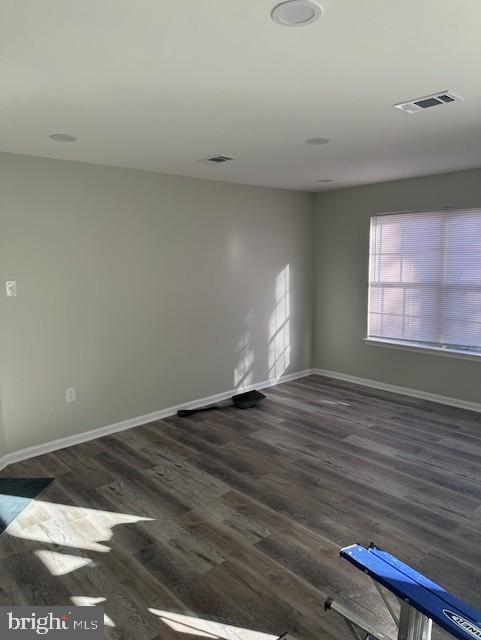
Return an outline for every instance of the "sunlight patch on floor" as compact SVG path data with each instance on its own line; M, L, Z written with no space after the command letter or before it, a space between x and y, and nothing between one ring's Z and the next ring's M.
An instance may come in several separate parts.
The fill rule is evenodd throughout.
M106 598L101 597L79 596L72 596L70 599L75 606L103 606L103 603L106 602ZM104 625L112 628L116 627L116 626L112 619L104 612Z
M150 612L159 617L162 622L178 633L213 640L277 640L279 636L225 624L218 622L158 609L149 608Z
M62 576L72 572L85 566L93 562L89 558L46 550L39 550L34 552L37 557L41 560L44 565L49 571L51 575L58 576Z
M74 506L50 502L35 500L26 511L19 516L8 528L8 535L14 537L46 544L54 544L88 551L105 552L110 551L110 546L101 543L107 542L113 537L113 527L125 524L133 524L143 521L152 521L152 518L123 513Z

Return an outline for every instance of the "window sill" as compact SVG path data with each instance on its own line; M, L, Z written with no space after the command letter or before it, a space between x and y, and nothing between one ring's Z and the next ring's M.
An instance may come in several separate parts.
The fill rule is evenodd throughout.
M420 353L424 353L430 355L437 355L441 356L481 362L481 353L465 351L459 351L451 349L446 349L439 347L420 345L414 343L404 342L400 342L393 340L374 338L364 338L363 342L371 346L376 346L389 348Z

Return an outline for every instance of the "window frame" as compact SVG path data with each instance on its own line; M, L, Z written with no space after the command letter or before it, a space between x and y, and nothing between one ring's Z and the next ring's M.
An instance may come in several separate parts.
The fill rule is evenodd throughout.
M365 318L365 327L364 336L361 341L367 345L413 352L422 353L430 355L438 355L479 362L481 357L481 350L459 349L447 346L441 346L434 344L407 341L388 338L369 336L369 323L371 280L371 226L373 218L391 215L412 215L435 212L446 213L461 211L481 211L481 206L473 206L471 205L467 207L456 206L411 210L406 210L382 212L375 213L369 217L367 263L366 309Z

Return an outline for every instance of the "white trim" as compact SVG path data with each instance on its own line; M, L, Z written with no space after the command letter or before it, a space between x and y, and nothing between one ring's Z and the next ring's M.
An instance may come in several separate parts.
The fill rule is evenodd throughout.
M321 369L313 369L314 374L341 380L368 387L421 399L481 413L481 404L460 399L444 396L410 388L394 385L378 381L367 379L333 371Z
M481 352L477 352L464 350L459 350L433 346L422 344L379 338L363 338L364 343L370 346L377 346L428 354L467 360L472 360L480 362L481 356Z
M176 414L179 409L186 409L218 402L229 398L233 395L255 389L263 389L311 375L314 371L310 369L301 371L275 378L229 390L221 393L187 402L151 413L140 416L102 427L34 446L8 453L0 459L0 471L10 464L85 442L101 437L143 425L150 422L163 419Z

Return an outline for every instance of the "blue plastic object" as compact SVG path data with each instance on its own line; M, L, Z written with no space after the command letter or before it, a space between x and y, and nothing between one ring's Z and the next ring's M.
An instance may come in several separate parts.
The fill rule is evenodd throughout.
M340 553L342 557L367 574L377 582L426 616L430 618L441 627L460 640L481 640L481 613L446 591L441 587L385 551L372 545L368 549L356 544L342 549Z

